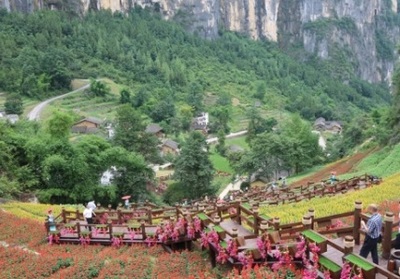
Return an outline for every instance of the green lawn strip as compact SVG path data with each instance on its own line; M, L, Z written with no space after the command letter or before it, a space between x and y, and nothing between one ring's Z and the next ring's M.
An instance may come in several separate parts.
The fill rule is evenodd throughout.
M326 269L330 271L335 272L335 273L340 271L341 269L341 267L332 261L325 257L326 256L321 255L319 258L319 264L325 268Z
M314 242L318 244L322 243L326 241L326 239L317 233L313 231L309 230L307 230L302 232L302 235Z
M369 271L375 268L373 265L366 260L354 254L350 254L346 256L345 255L344 259L353 264L357 266L366 271Z
M220 243L221 247L226 249L228 246L226 241L221 241Z
M219 226L214 226L213 228L217 233L221 233L226 231L221 227Z
M214 151L213 150L210 156L210 159L213 165L216 170L232 174L233 172L232 168L230 166L228 159L222 156Z
M204 213L201 213L197 214L197 217L202 221L208 220L209 219L207 215Z
M248 203L243 203L242 206L247 209L250 210L251 209L251 205Z
M265 214L262 214L258 216L264 220L268 220L272 219L272 218Z

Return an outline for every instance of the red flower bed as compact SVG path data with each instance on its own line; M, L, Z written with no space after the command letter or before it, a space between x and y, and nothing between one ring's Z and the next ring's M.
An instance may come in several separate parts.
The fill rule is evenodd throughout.
M101 278L190 278L189 274L197 274L202 278L206 278L204 274L208 274L209 264L198 252L187 252L171 254L166 253L160 246L148 247L146 245L122 246L118 248L101 246L61 245L49 245L45 237L45 230L42 223L27 219L18 218L8 213L0 212L0 240L5 245L0 245L0 279L29 278L66 278L70 279Z

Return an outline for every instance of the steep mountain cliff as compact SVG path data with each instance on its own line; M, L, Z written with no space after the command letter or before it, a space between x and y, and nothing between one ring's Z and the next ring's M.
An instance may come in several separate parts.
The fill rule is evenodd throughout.
M177 20L186 26L189 31L196 32L203 37L212 38L218 36L218 31L222 29L243 33L254 39L260 39L264 38L278 42L282 49L291 50L293 46L304 48L308 53L324 59L328 62L340 63L341 77L345 79L355 73L363 79L372 82L390 82L396 58L395 47L400 36L400 18L398 14L398 0L0 0L0 7L4 7L11 11L16 10L26 12L31 12L37 9L47 8L56 9L71 9L83 13L89 10L108 9L115 11L127 11L135 5L151 8L161 13L164 18Z

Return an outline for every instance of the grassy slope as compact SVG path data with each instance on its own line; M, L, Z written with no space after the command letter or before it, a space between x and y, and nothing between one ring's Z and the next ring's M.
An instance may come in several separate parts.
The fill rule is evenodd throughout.
M346 178L354 176L361 175L366 173L371 174L382 177L387 177L400 171L400 144L392 147L386 147L375 152L371 154L365 158L354 168L352 172L339 177L341 178Z
M89 117L87 116L97 117L101 119L110 119L114 118L115 113L116 109L120 106L119 101L119 93L123 86L112 81L108 79L103 79L104 82L109 86L111 90L111 94L105 99L101 98L91 98L87 96L84 92L79 92L62 99L54 101L50 105L46 107L42 113L42 119L45 120L51 115L53 111L58 110L66 111L83 117ZM86 84L85 80L75 80L72 87L75 89L80 87Z

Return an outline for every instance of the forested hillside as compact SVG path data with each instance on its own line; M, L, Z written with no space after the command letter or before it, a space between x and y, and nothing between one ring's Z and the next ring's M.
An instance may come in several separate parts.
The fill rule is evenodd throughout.
M42 99L67 90L72 78L108 77L130 88L134 105L157 122L180 124L185 117L185 106L189 105L194 109L188 111L193 114L203 109L205 96L214 96L215 110L229 103L229 97L236 97L243 103L252 105L258 98L265 109L286 109L292 112L298 112L305 118L311 120L320 116L330 119L348 120L361 111L368 111L389 101L390 95L384 86L368 84L354 77L350 80L342 80L334 74L326 63L312 62L313 66L297 62L280 51L274 43L252 41L231 33L223 33L219 39L209 41L187 33L177 24L165 21L148 11L137 8L126 15L104 11L89 14L81 18L55 11L43 11L28 15L7 12L3 10L0 14L0 90L29 97Z
M221 32L220 38L210 41L188 33L178 24L165 21L151 11L136 8L127 15L105 11L89 13L82 18L66 13L54 11L42 11L27 15L0 11L0 93L6 94L6 109L22 114L22 107L17 105L19 99L39 100L68 91L74 78L110 78L118 84L118 92L111 93L104 83L92 80L89 90L79 97L94 106L111 100L115 111L107 122L115 126L114 138L106 139L101 135L70 135L71 124L86 113L58 107L61 112L52 111L46 121L39 123L21 121L15 125L0 122L0 196L16 196L21 193L32 192L42 201L55 203L82 202L92 197L107 202L117 202L119 196L130 194L137 200L158 199L151 195L155 173L148 167L152 163L174 162L176 169L172 182L180 182L182 197L197 198L205 194L214 194L218 189L217 173L230 168L232 177L237 173L251 175L260 171L267 177L282 170L298 173L314 165L343 156L345 152L369 138L376 137L382 142L388 139L388 132L380 133L389 118L389 111L379 109L388 105L390 98L389 90L383 85L366 83L354 77L342 80L334 68L316 58L308 63L300 63L282 52L275 43L251 40L233 33ZM324 155L318 145L318 136L312 134L311 126L296 115L288 120L291 112L295 112L307 120L323 117L348 123L343 135L330 142ZM175 158L160 158L158 148L160 140L144 131L149 122L159 123L167 134L181 145L181 153ZM219 144L209 149L204 137L189 132L193 117L205 111L211 114L210 134L218 134ZM247 134L248 150L231 155L225 143L225 136L242 118ZM110 187L98 187L104 172L113 168L116 175ZM284 117L275 120L272 111ZM225 165L218 169L218 160Z

